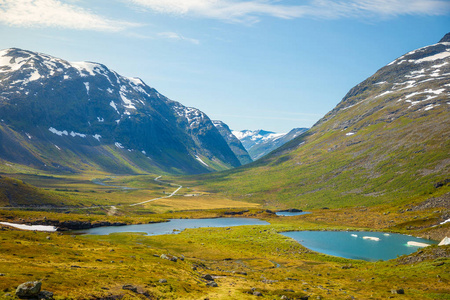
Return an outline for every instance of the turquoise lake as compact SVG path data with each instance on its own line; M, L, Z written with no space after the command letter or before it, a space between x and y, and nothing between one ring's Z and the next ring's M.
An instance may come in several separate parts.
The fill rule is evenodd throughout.
M268 225L268 222L256 219L248 218L212 218L208 219L172 219L167 222L134 225L118 226L110 226L100 227L83 230L73 231L74 233L96 235L107 235L112 233L125 232L138 232L145 233L148 235L158 235L178 233L185 229L192 228L215 227L227 227L247 225Z
M329 255L353 259L359 259L369 261L386 260L393 259L399 256L413 253L422 247L406 245L410 241L431 244L437 244L437 242L433 241L400 234L376 232L354 231L293 231L281 233L286 236L294 239L307 248L311 250Z
M310 214L310 212L295 212L279 211L281 212L276 212L276 215L279 216L295 216L307 214Z

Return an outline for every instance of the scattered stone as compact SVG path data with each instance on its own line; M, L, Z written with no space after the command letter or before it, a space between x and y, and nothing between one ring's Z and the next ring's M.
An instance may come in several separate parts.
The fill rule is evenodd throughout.
M192 268L193 271L196 271L197 269L196 265L195 267L194 265Z
M203 275L202 278L209 281L214 281L213 277L209 274L205 274L207 275Z
M109 290L109 288L105 287L101 287L101 289L105 290Z
M168 260L175 262L177 262L178 258L175 256L163 254L160 257L160 258Z
M48 291L44 290L42 291L38 294L38 298L40 299L49 300L53 299L53 292Z
M47 240L51 240L51 237L49 236L46 237Z
M125 285L123 285L122 288L124 290L129 290L133 292L137 293L138 291L137 287L129 284Z
M96 261L100 262L104 261L101 259L96 259Z
M248 272L239 271L235 271L234 274L245 275L246 277L247 273Z
M262 296L263 296L261 292L257 291L254 291L253 294L255 296L259 296L257 297Z
M167 283L167 280L165 279L161 279L160 278L159 283Z
M349 265L345 265L340 268L344 269L348 269L353 268L353 265L351 264L347 264Z
M217 282L211 281L206 284L206 285L210 287L218 287L218 284L216 283Z
M404 289L400 288L401 289L392 289L391 292L393 294L405 294Z
M4 273L0 273L0 277L5 276L6 276Z
M31 282L26 282L19 285L17 288L15 293L17 297L22 298L33 298L37 297L41 289L42 283L39 281L29 281Z
M82 268L80 266L76 265L72 265L71 268Z

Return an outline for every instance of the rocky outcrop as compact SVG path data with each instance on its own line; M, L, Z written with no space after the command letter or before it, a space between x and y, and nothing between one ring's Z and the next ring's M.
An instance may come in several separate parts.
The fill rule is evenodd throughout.
M18 298L23 299L53 299L53 293L48 291L41 291L42 283L39 281L30 281L21 284L18 286L15 293Z

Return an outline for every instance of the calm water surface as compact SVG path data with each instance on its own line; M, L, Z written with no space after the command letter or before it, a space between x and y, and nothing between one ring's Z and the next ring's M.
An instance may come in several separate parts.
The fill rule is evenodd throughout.
M178 233L183 230L189 228L216 227L226 227L248 225L268 225L268 222L256 219L248 218L212 218L210 219L172 219L168 222L135 225L99 227L86 230L73 231L77 233L95 235L107 235L111 233L126 232L141 232L146 233L149 235L161 235L165 234Z
M386 260L393 259L401 255L410 254L418 250L420 247L407 245L407 241L412 241L430 244L437 244L437 242L433 241L400 234L376 232L352 231L294 231L281 233L286 236L294 239L304 246L314 251L335 256L353 259L360 259L368 261Z
M307 214L309 214L312 212L293 212L279 211L281 212L276 212L276 215L279 216L295 216Z

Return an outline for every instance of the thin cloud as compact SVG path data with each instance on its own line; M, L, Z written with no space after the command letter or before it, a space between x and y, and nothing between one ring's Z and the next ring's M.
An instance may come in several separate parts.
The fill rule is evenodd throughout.
M139 26L139 24L127 22L111 20L74 5L68 4L58 0L0 0L0 22L9 26L22 27L45 27L66 28L80 30L106 31L115 32L129 28Z
M157 36L164 38L174 40L182 41L186 41L196 45L200 44L200 41L196 39L190 38L185 37L177 33L173 32L162 32L157 34L159 35Z
M445 15L450 13L450 3L446 0L318 0L302 1L303 5L285 5L282 0L161 0L123 0L143 8L145 8L159 13L167 14L188 16L238 22L258 22L261 16L269 16L278 18L289 19L306 17L330 19L368 17L379 17L383 18L404 15Z

